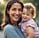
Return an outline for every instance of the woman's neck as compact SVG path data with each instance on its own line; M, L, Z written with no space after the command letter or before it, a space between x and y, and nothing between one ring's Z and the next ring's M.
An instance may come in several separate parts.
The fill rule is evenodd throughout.
M17 26L17 22L11 20L12 25Z

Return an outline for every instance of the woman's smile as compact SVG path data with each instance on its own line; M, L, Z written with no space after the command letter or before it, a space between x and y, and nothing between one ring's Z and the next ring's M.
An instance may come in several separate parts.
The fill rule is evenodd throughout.
M19 20L22 15L22 9L20 4L18 3L14 3L11 7L9 11L10 15L9 13L10 16L10 19L13 21L17 22Z

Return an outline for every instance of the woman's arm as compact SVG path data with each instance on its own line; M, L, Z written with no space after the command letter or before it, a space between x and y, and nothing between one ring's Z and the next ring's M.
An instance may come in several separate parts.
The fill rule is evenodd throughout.
M28 26L26 31L28 35L27 38L35 38L34 29L33 28L29 26L29 28Z

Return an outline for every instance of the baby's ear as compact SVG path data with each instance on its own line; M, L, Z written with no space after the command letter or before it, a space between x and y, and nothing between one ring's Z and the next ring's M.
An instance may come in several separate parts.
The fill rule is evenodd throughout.
M36 7L32 7L34 8L34 14L33 18L37 17L36 16Z
M36 14L35 12L32 16L32 18L36 18Z
M34 18L34 15L32 15L32 18Z
M32 14L33 18L36 18L36 13L35 11L33 16Z

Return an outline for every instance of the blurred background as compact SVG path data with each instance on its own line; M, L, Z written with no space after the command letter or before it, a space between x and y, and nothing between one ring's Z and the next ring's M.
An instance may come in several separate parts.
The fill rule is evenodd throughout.
M3 38L3 31L1 31L2 30L1 27L3 17L5 10L6 5L8 1L9 0L0 0L0 33L0 38ZM36 22L39 28L39 0L22 0L24 4L25 3L30 2L34 4L36 7L36 18L34 19Z

